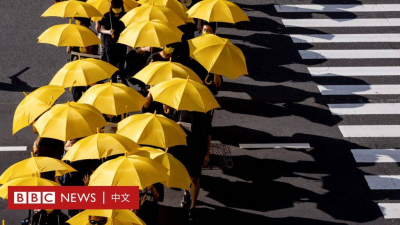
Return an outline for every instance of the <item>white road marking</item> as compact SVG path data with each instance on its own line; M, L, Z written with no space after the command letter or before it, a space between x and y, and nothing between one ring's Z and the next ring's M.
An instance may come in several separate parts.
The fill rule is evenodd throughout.
M318 89L319 89L322 95L391 95L400 94L400 85L318 85Z
M395 190L400 189L400 176L398 175L365 175L365 178L371 190Z
M358 103L356 104L328 104L328 106L330 110L333 115L367 115L388 114L400 114L400 103Z
M400 203L378 203L378 205L380 208L383 215L385 219L396 219L400 218Z
M10 146L6 147L0 147L0 152L3 151L27 151L27 146Z
M298 35L290 35L294 43L338 43L371 42L400 42L400 34L395 33L393 34L320 34Z
M313 76L383 76L400 75L400 67L392 67L386 66L388 67L308 67L309 72Z
M310 145L307 143L270 143L266 144L239 144L239 147L242 148L248 149L259 148L287 148L302 149L306 149L310 148Z
M352 149L351 151L356 162L359 163L387 163L400 162L400 149Z
M361 59L392 58L400 58L400 49L386 49L384 50L297 50L303 59Z
M400 18L381 18L379 19L282 19L283 24L287 27L391 27L400 26Z
M343 126L339 126L339 128L341 132L344 137L400 137L400 125L341 125Z
M400 11L400 4L340 4L342 5L336 4L301 4L297 5L275 5L277 12L383 12L396 11Z

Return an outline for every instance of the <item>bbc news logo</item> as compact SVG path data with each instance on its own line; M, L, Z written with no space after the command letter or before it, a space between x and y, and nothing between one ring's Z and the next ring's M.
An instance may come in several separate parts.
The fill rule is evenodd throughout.
M8 209L30 209L35 208L58 209L138 209L139 205L139 189L137 186L113 187L91 187L73 186L51 187L10 187L8 189Z
M14 192L14 204L55 204L55 192Z

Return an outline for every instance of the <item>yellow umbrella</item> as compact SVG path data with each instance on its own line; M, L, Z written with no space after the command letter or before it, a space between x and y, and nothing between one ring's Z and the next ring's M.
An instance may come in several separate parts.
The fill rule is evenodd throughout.
M33 157L33 151L31 154L31 158L26 159L16 163L9 167L0 177L0 184L3 184L9 181L17 178L26 177L30 177L34 176L38 173L48 172L51 171L55 171L55 176L60 176L72 172L76 172L76 170L67 164L57 159L52 158L48 157Z
M91 5L81 1L71 0L70 1L66 1L60 2L57 4L55 4L48 8L42 15L42 17L53 17L51 16L64 18L67 17L84 17L88 18L93 17L102 17L102 14L95 8Z
M234 3L230 1L224 0L204 0L197 3L190 8L187 12L189 17L201 19L210 22L225 22L234 24L241 21L249 21L248 17L241 9L241 8Z
M106 162L97 168L90 178L89 186L139 186L139 189L143 189L155 183L162 182L167 179L167 169L163 166L157 162L153 160L146 157L130 156L122 156L115 159Z
M37 177L22 177L24 178L20 178L14 179L4 184L0 187L0 197L4 199L7 199L8 197L8 187L11 186L59 186L61 185L57 183L49 180Z
M107 223L104 225L145 225L145 224L136 214L129 210L128 209L124 210L120 210L112 209L114 210L109 209L111 210L86 210L78 214L67 221L68 224L75 225L90 225L89 220L89 216L97 216L104 217L108 218Z
M117 134L107 133L98 133L80 140L73 145L66 153L62 160L71 161L71 162L80 160L93 159L99 159L106 158L113 155L128 153L133 153L137 152L140 146L130 139L123 136Z
M202 83L202 81L194 71L187 67L179 63L168 61L164 62L159 60L158 62L154 62L150 64L137 73L134 77L135 78L149 85L155 85L164 81L169 80L173 78L182 78L186 79L188 77L192 80Z
M132 10L126 14L121 18L121 21L126 25L124 26L128 26L133 23L145 20L158 20L162 21L167 22L175 26L179 26L185 24L184 20L181 19L175 12L168 8L164 6L154 5L143 5L139 7Z
M26 97L25 97L17 107L14 114L13 125L13 134L14 134L21 129L27 126L39 117L42 113L51 108L55 101L65 92L64 88L57 86L52 86L44 86L37 89L28 95L24 93Z
M214 96L206 86L198 82L193 81L189 79L174 78L170 80L160 83L148 90L152 95L154 101L157 101L167 105L177 110L185 110L203 112L207 112L210 110L220 107Z
M134 23L127 27L121 34L119 38L118 42L135 48L138 47L162 47L169 44L173 43L180 42L183 34L179 29L168 23L161 21L156 20L152 21L147 20Z
M180 126L172 120L160 115L149 113L143 114L138 114L130 116L118 123L117 134L119 134L129 138L137 143L141 145L149 145L159 147L166 149L172 146L182 145L186 145L186 134Z
M239 48L234 45L227 39L221 38L213 34L206 34L199 37L189 40L190 56L201 64L205 68L211 73L214 73L220 75L225 76L232 79L236 79L240 76L248 74L246 63L246 60L243 53Z
M165 6L173 11L184 20L187 16L185 13L183 6L179 1L175 0L140 0L137 2L143 5L156 5Z
M68 46L85 47L93 45L98 45L101 43L100 40L95 33L88 28L80 25L70 24L62 24L56 25L51 27L42 33L38 38L38 43L45 43L54 45L58 47L63 46Z
M86 2L94 7L103 15L109 11L111 7L111 0L89 0ZM123 0L123 4L125 12L128 12L140 5L134 0ZM95 20L93 21L98 21L102 19L102 17L96 17L91 19Z
M179 188L183 189L190 190L191 179L184 165L178 160L170 154L158 149L147 147L142 147L139 152L134 153L134 155L137 155L151 158L160 163L168 169L168 179L164 183L167 187L172 188Z
M85 59L81 59L74 61L68 63L61 68L55 75L51 81L49 85L56 85L65 87L78 86L87 86L102 80L110 78L119 69L104 61L90 58Z
M97 128L101 128L107 124L100 111L91 105L72 102L70 102L63 104L57 104L44 114L35 122L34 126L38 131L40 136L65 141L77 138L84 137L94 134L97 130Z
M125 113L136 111L141 111L142 108L146 101L146 99L139 93L135 90L121 83L112 83L111 81L104 84L99 84L95 85L88 89L78 101L80 103L84 103L95 106L101 113L116 116Z

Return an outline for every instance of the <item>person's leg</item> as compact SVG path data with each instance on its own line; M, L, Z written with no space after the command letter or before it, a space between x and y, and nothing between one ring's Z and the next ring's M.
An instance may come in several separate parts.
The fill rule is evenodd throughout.
M192 184L191 187L191 204L190 209L195 208L197 201L200 189L200 181L199 177L191 177Z

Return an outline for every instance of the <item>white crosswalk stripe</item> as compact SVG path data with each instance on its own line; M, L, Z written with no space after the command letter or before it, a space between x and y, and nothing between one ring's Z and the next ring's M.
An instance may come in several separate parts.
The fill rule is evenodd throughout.
M359 163L396 163L400 162L400 149L352 149L351 151L356 162Z
M382 32L378 30L374 32L375 28L400 26L400 18L370 18L364 16L353 18L335 18L329 15L330 19L314 19L310 18L288 19L282 19L283 25L288 28L306 29L307 34L298 33L290 35L293 44L304 43L311 45L322 43L322 46L349 43L375 43L373 48L367 48L363 49L355 48L350 49L342 48L326 49L326 47L304 50L297 49L303 60L323 59L325 61L335 61L335 67L327 67L309 66L308 70L312 77L323 77L327 80L333 77L377 77L400 76L400 66L387 65L373 66L369 64L361 65L364 61L369 63L373 60L400 59L400 49L375 48L379 44L400 42L400 34L397 30ZM353 13L362 12L366 14L377 12L400 12L400 4L291 4L275 5L276 11L282 13L300 13L315 12L319 13L338 12L349 12ZM343 99L349 96L367 96L400 95L400 84L377 84L369 83L361 85L341 84L340 85L319 83L318 88L321 94L332 99L339 98ZM357 103L343 101L339 104L327 104L332 115L340 116L344 120L350 116L362 116L370 115L370 117L385 115L400 115L400 103L391 101L393 103ZM379 124L369 125L367 121L362 124L338 125L339 130L344 138L400 138L400 124ZM350 149L356 163L400 163L400 149ZM371 190L400 190L400 174L388 175L365 175L366 183ZM385 219L400 219L400 203L377 203ZM346 31L354 28L368 28L368 32L363 33L358 29L358 33L350 33ZM315 30L319 28L324 28L321 34L317 32L309 34L308 28ZM343 60L336 59L349 59L346 66L339 65ZM357 66L349 66L353 62L357 62ZM325 30L337 31L330 33ZM337 28L341 29L339 34ZM392 98L398 99L398 96Z
M383 215L385 219L399 219L400 217L400 203L378 203L378 205L380 208Z
M370 137L400 137L400 125L340 125L339 128L344 137L363 137L361 138Z
M311 4L313 5L305 4L301 4L297 5L275 5L277 12L383 12L396 11L400 11L400 4L346 4L342 5L328 4L321 5Z
M388 58L400 58L400 49L393 49L377 50L372 50L299 50L300 55L304 59L374 59L379 58L383 59Z
M365 175L365 178L367 182L370 189L375 190L399 190L400 188L400 176L398 175Z
M318 85L318 89L319 89L322 95L391 95L400 94L400 85Z
M348 43L371 42L400 42L400 34L396 33L392 34L387 34L319 34L297 35L289 35L294 43Z
M379 19L282 19L283 24L287 27L395 27L400 26L400 18L381 18Z
M400 103L358 103L356 104L328 104L328 106L330 110L333 115L381 115L396 114L400 114Z
M351 77L356 76L391 76L400 75L400 67L392 67L386 66L388 67L308 67L309 73L313 76L347 76Z

